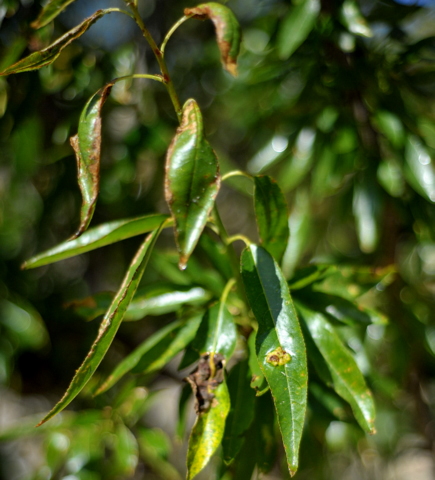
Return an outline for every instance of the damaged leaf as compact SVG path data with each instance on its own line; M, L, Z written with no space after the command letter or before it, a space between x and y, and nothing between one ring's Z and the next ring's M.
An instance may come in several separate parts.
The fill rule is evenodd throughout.
M237 57L239 53L241 38L241 31L239 23L231 10L224 5L214 2L210 2L191 8L187 8L183 11L185 15L191 15L195 18L201 20L210 19L214 24L216 31L217 40L221 55L221 59L224 67L233 76L237 76Z

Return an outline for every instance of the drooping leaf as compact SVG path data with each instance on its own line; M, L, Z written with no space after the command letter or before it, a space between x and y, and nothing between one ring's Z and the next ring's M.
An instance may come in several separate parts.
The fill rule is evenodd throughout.
M98 395L108 390L124 376L128 371L147 373L155 371L161 368L178 353L193 339L201 321L201 315L197 315L189 319L184 325L182 321L173 322L161 329L143 342L132 352L124 358L96 391L94 395Z
M330 371L332 378L335 391L350 404L355 417L362 428L369 433L375 433L374 423L375 415L375 407L371 392L367 387L365 380L354 359L350 352L344 345L332 326L321 313L315 312L298 303L298 311L303 319L309 330L311 337L323 356Z
M164 223L148 236L143 243L133 259L121 285L112 303L102 321L97 337L84 361L76 372L67 390L62 398L46 416L42 420L39 425L43 424L66 407L80 392L91 378L107 352L122 321L126 310L134 295L145 270L150 255Z
M31 23L31 26L36 29L43 27L49 23L55 18L69 5L76 0L50 0L43 8L35 21Z
M157 214L153 214L141 217L110 222L91 229L86 232L78 238L73 240L64 242L44 252L33 257L25 262L22 266L23 269L29 269L49 264L81 254L122 240L146 233L155 229L167 219L167 215ZM169 220L165 223L164 228L171 226L171 222Z
M254 202L257 225L262 246L273 256L279 264L285 251L287 245L289 233L287 203L283 194L278 184L271 177L262 175L254 177L255 185Z
M212 239L208 234L202 234L199 241L199 246L204 250L208 258L216 270L220 272L223 278L227 281L233 276L231 266L227 260L226 248L220 241L216 239Z
M91 25L107 13L111 13L104 10L98 10L91 16L85 19L83 22L66 33L52 44L40 51L35 52L5 69L0 75L1 76L24 72L38 69L51 64L57 59L63 49L75 40L81 36L89 29Z
M218 302L211 307L205 314L202 321L196 336L193 346L200 354L209 353L219 353L228 359L233 352L236 344L237 333L233 317L223 302Z
M215 154L204 135L202 114L195 100L191 99L184 104L182 121L168 150L166 162L165 196L175 222L175 234L180 257L179 264L181 269L185 268L190 255L195 247L207 221L208 216L213 206L220 184L220 180L218 162Z
M225 426L225 421L230 409L230 400L227 386L224 380L214 391L214 398L213 405L205 412L199 413L190 435L187 456L187 480L191 480L205 467L220 444L223 437Z
M307 364L304 340L286 281L277 264L266 250L261 247L251 245L243 251L241 259L242 275L248 300L259 325L256 340L256 351L260 366L269 384L274 400L287 458L288 467L292 476L296 473L298 466L298 453L304 422L307 398Z
M233 462L245 442L245 434L249 427L254 417L255 401L255 395L250 386L250 374L248 360L244 360L233 367L229 375L227 383L230 397L231 408L227 418L224 435L222 443L225 464L229 464Z
M226 70L234 76L237 76L237 57L239 53L241 38L241 28L236 18L231 10L224 5L214 2L202 4L192 8L187 8L183 11L185 15L191 15L195 18L203 20L209 18L215 26L217 39L223 65Z
M99 189L100 166L101 144L101 131L102 127L101 116L101 110L112 88L114 82L110 82L91 97L85 106L82 112L79 120L78 133L70 139L71 145L74 149L77 161L78 177L78 181L82 196L82 204L80 218L80 226L73 238L81 235L88 227L92 218L96 205Z
M279 29L277 42L279 55L281 59L285 60L289 58L292 54L303 42L307 37L313 28L320 9L320 4L319 0L303 0L290 10L282 22Z
M331 414L337 419L343 421L348 421L351 416L351 413L348 405L332 390L320 384L311 381L309 387L309 393Z

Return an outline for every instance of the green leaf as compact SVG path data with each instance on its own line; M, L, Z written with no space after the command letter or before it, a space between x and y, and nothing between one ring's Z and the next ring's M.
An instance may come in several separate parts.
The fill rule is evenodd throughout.
M279 264L286 249L289 236L288 215L287 204L284 196L278 184L271 177L262 175L254 177L255 185L254 202L257 225L262 246L264 246Z
M357 3L353 0L345 0L342 6L341 13L341 18L343 23L348 29L353 34L369 38L373 36L373 33L362 14Z
M307 364L304 340L286 281L277 264L266 250L251 244L243 251L241 259L242 275L248 300L259 326L256 338L256 351L260 366L269 384L274 400L287 457L288 466L292 476L296 473L298 466L298 453L304 422L307 398Z
M277 41L279 57L283 60L288 59L292 54L303 42L308 36L314 26L315 22L320 10L320 4L319 0L304 0L291 9L283 20L279 28Z
M125 318L126 321L143 319L147 315L160 315L176 311L184 304L195 305L200 305L210 300L211 294L200 287L193 287L188 289L180 289L163 292L157 291L157 293L152 292L142 296L137 296L131 303L127 311Z
M0 76L2 76L39 69L52 63L57 59L63 49L75 40L81 36L89 29L91 25L107 13L111 13L104 10L98 10L91 16L87 18L80 24L66 33L52 44L40 51L35 52L10 66L0 73Z
M199 413L191 433L189 440L187 456L187 480L191 480L205 467L220 444L223 437L225 426L225 421L230 409L230 400L227 386L224 380L214 391L214 400L211 408L204 412Z
M310 381L309 392L325 409L337 419L343 421L348 421L351 417L349 406L345 403L343 399L338 396L335 392L320 384Z
M375 407L372 395L367 386L363 376L349 350L346 348L333 328L322 314L311 310L298 304L298 311L309 329L310 334L314 342L320 351L326 362L333 380L333 385L336 392L351 405L355 417L362 428L369 433L375 433L374 423L375 415Z
M175 222L175 234L180 257L179 263L180 269L184 269L190 256L193 251L204 228L218 192L220 184L219 167L215 153L204 136L202 114L195 100L191 99L184 104L182 121L168 150L166 162L165 196Z
M223 302L218 302L208 309L204 316L194 341L193 346L200 354L207 353L221 353L227 360L232 354L236 345L237 335L236 328L233 317Z
M155 229L167 218L168 215L154 214L141 217L110 222L90 229L78 238L64 242L26 261L22 266L23 269L35 268L41 266L49 264L81 254L122 240L146 233ZM170 226L170 220L163 226L165 228Z
M335 266L327 265L313 265L299 269L298 269L288 283L290 290L296 290L304 288L309 285L321 279L337 269Z
M163 222L162 225L148 236L143 243L133 259L121 285L111 305L103 319L97 337L84 361L76 372L76 373L63 397L54 407L42 420L38 425L43 424L66 407L80 392L91 378L107 352L123 319L125 312L135 293L145 270L150 255L163 226Z
M133 475L137 466L139 450L138 443L134 435L123 423L119 423L115 427L113 438L115 442L113 450L113 457L111 460L111 473L125 478Z
M269 388L259 364L256 353L256 331L253 331L250 336L248 340L249 356L249 365L252 376L251 375L250 387L256 391L256 395L260 396L267 392Z
M110 82L91 97L82 111L79 121L78 133L69 140L74 150L77 160L78 180L82 196L81 218L79 228L73 238L79 236L88 228L95 210L99 189L100 166L101 144L101 131L102 127L101 116L101 110L112 88L114 82Z
M43 8L38 17L31 25L33 28L38 29L48 24L55 18L69 5L76 0L50 0Z
M179 321L173 322L160 330L140 344L134 351L124 358L96 391L94 395L98 395L108 390L124 376L129 371L145 373L150 373L160 369L187 345L193 339L201 321L201 315L197 315L185 322Z
M213 23L216 30L217 41L221 55L222 64L226 70L234 76L237 76L237 58L240 49L241 35L241 28L236 18L231 10L224 5L213 2L202 4L192 8L187 8L183 11L185 15L191 15L195 18L203 20L209 18Z
M406 144L405 157L406 162L404 170L404 174L411 187L430 202L435 203L435 173L433 161L423 143L416 136L410 136L407 140Z
M248 360L244 360L233 367L229 375L227 383L230 397L231 408L227 418L222 444L224 455L224 460L227 465L233 462L245 442L245 434L252 422L254 417L255 401L255 396L250 386L250 373Z

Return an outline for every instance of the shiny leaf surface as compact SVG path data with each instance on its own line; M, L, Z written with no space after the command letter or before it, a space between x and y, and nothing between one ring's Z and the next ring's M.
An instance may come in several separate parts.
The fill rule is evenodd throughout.
M219 189L220 182L218 162L214 152L204 136L202 114L195 100L191 99L184 104L182 121L168 150L166 162L165 196L175 222L175 234L180 257L179 265L181 269L185 268L189 257L193 251L203 230Z
M88 227L92 218L96 205L99 189L100 166L101 144L101 131L102 127L101 116L101 110L113 86L113 82L108 84L91 97L82 111L79 121L78 133L70 139L71 145L74 149L77 161L78 181L82 197L82 204L80 218L80 226L74 237L80 236Z
M256 352L260 366L269 384L273 396L288 462L290 473L294 476L298 467L298 454L305 416L307 396L307 364L304 340L286 281L277 264L265 249L252 245L244 250L241 257L242 277L249 302L259 326L256 338Z
M241 38L241 28L236 18L231 10L227 7L219 3L211 2L191 8L187 8L183 11L185 15L191 15L195 18L203 20L209 18L213 23L216 30L217 41L221 55L222 62L225 69L235 77L237 74L237 57L239 53Z
M279 186L273 179L268 176L254 176L255 185L254 202L257 225L262 246L280 263L286 248L289 236L288 217L287 204L284 196Z
M35 21L30 25L36 29L41 28L49 23L55 18L69 5L76 0L50 0L43 8Z
M33 257L25 262L22 266L23 269L29 269L49 264L81 254L122 240L146 233L155 229L168 217L166 215L156 214L141 217L110 222L90 229L78 238L64 242L44 252ZM170 220L164 226L165 227L170 227Z
M80 392L91 378L107 352L123 319L126 310L130 302L134 295L145 270L148 260L158 236L161 230L162 226L150 234L143 243L133 259L121 285L112 303L102 321L97 337L84 361L78 369L67 390L62 398L48 414L43 419L39 424L40 425L47 421L66 407Z

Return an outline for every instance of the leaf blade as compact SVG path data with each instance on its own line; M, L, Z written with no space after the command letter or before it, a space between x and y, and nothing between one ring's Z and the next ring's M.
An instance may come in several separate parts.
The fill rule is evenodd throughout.
M179 267L184 270L188 259L193 251L204 228L218 192L220 184L219 168L216 156L210 145L204 137L202 116L199 108L195 100L189 99L183 107L183 115L181 124L176 133L167 152L165 184L165 196L175 222L175 235L180 257Z
M55 18L69 5L76 0L51 0L45 5L34 22L31 23L32 28L37 29L47 25L49 23Z
M304 341L295 310L285 279L277 264L266 250L255 245L251 245L243 251L241 259L242 275L248 300L259 325L256 340L257 357L271 390L278 416L278 421L282 435L290 473L294 475L298 467L298 455L306 408L307 396L307 361Z

